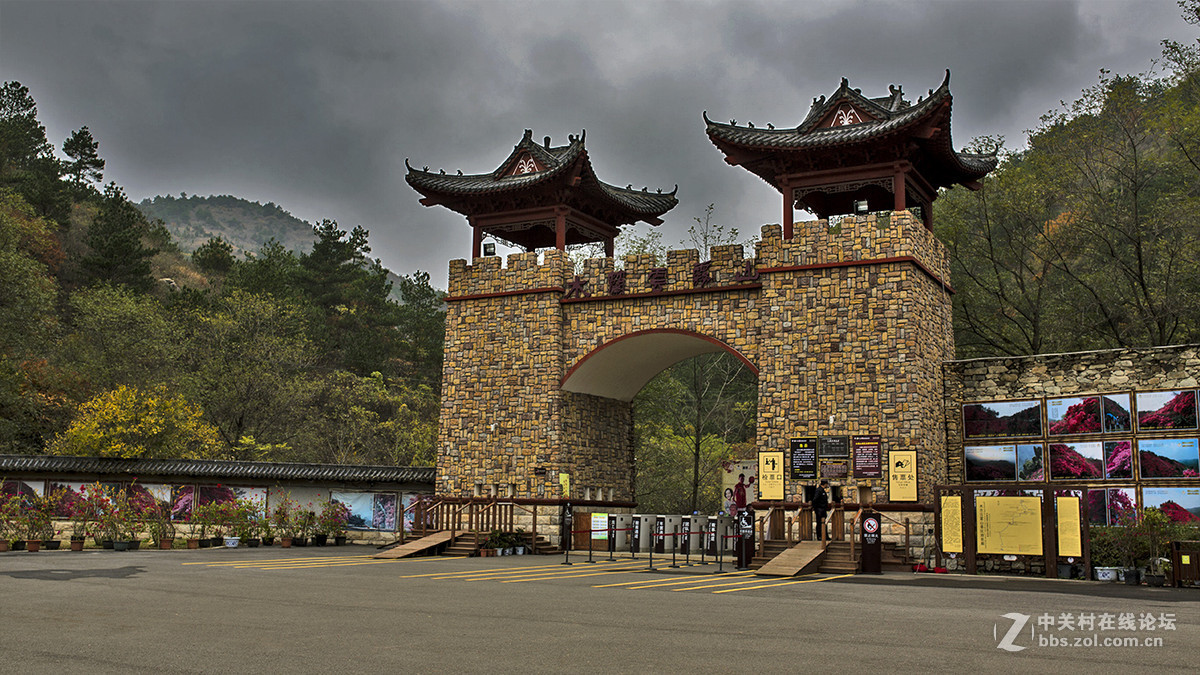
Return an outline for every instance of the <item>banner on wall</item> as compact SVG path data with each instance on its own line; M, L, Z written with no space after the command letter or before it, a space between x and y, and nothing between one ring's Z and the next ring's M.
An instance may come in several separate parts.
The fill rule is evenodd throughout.
M912 450L900 450L889 452L889 475L888 479L889 495L889 501L896 502L917 502L917 452Z
M740 511L745 510L747 505L757 500L757 489L756 484L758 464L756 460L744 460L725 464L722 483L723 491L722 505L724 512L734 516Z

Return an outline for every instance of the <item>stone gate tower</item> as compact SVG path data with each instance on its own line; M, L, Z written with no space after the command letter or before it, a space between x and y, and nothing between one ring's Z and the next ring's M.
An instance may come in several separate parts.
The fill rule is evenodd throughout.
M745 166L785 194L784 226L766 226L753 253L736 246L717 247L706 261L693 250L671 251L664 262L645 255L589 260L580 275L560 249L510 255L505 267L497 256L451 261L436 490L446 496L495 495L555 502L568 496L628 504L634 500L631 399L647 382L668 365L695 355L722 350L735 354L758 377L757 444L760 450L788 450L791 438L821 434L879 435L883 450L917 450L920 501L930 501L933 485L946 479L942 364L953 355L948 259L929 227L930 207L939 187L973 183L995 166L995 159L957 153L949 148L949 82L913 105L895 87L886 99L867 99L844 83L831 99L817 101L801 125L788 129L742 127L707 122L708 135L731 164ZM533 205L500 189L514 176L507 164L487 176L463 177L410 170L408 180L431 204L455 201L461 213L479 212L465 202L492 200L541 219L528 227L555 233L559 244L573 215L604 204L609 220L577 229L602 235L638 219L654 222L675 203L673 195L617 188L598 182L587 164L542 198L563 198L557 221L545 218L547 204ZM563 180L557 166L530 152L532 171L548 181ZM857 212L840 220L792 221L792 208L799 205L826 217ZM785 501L800 501L805 482L787 479ZM524 161L520 144L508 163ZM492 218L512 225L514 216Z

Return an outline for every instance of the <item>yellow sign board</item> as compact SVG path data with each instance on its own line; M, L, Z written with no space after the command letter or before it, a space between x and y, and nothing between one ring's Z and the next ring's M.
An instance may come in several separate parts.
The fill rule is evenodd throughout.
M962 506L962 497L956 496L942 496L940 500L942 545L943 552L950 553L963 553Z
M992 554L1043 555L1041 509L1040 497L1014 496L999 497L977 497L976 502L976 521L978 552Z
M566 498L570 496L570 474L566 472L560 472L558 475L559 480L562 491L562 497Z
M889 466L888 470L889 484L889 502L916 502L918 497L917 486L917 452L912 450L889 451Z
M1181 556L1181 565L1190 565L1191 563L1190 559L1190 555L1184 554L1182 555Z
M784 479L784 451L765 451L758 454L758 470L759 498L765 500L783 500L785 492Z
M1082 557L1081 525L1080 516L1080 499L1076 497L1056 497L1058 555L1069 557Z

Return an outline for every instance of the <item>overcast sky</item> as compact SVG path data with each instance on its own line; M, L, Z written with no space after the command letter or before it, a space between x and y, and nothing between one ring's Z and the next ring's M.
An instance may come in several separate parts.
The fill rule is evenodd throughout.
M832 93L844 76L867 96L885 95L889 84L901 84L911 100L940 84L946 68L952 69L953 139L959 149L979 135L1003 135L1018 148L1041 115L1095 82L1101 67L1120 73L1144 72L1160 52L1160 39L1193 42L1198 31L1184 23L1174 0L1070 1L1045 0L702 2L347 1L333 2L80 2L0 0L0 78L29 86L51 141L59 147L72 130L87 124L108 163L104 178L122 184L133 201L162 194L229 194L264 203L271 200L305 221L328 218L370 230L373 253L397 274L425 270L444 288L448 260L469 256L471 234L464 218L443 208L424 208L404 180L404 163L476 174L493 170L528 128L558 144L586 128L588 153L602 181L679 190L679 205L664 218L664 242L674 245L710 202L717 220L749 234L780 218L780 195L748 171L726 165L703 131L702 110L715 119L793 127L802 120L815 97Z

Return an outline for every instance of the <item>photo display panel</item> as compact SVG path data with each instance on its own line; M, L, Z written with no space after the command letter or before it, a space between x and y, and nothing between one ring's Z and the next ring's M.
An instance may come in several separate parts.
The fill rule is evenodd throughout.
M962 406L964 439L1004 438L1009 437L1042 437L1042 404L1040 400L1020 400L983 403L970 403Z

